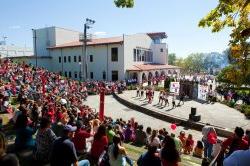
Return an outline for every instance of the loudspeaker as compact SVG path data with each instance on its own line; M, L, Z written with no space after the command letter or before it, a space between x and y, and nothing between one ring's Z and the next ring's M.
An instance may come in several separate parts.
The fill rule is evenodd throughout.
M191 108L191 115L196 115L196 108L192 107Z
M193 117L193 121L197 122L201 120L201 115L196 115Z
M189 114L189 120L191 120L195 122L197 122L201 120L201 115L195 115Z

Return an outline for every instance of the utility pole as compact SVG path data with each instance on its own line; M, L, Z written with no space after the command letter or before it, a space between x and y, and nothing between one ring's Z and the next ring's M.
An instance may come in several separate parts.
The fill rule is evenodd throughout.
M88 78L88 73L87 58L87 42L91 39L88 39L87 34L87 29L89 29L92 27L89 25L93 25L95 22L95 21L88 18L87 17L84 25L84 33L82 37L80 34L80 41L84 42L83 43L83 50L82 54L83 58L82 57L83 63L82 67L83 69L83 77L82 77L85 82Z
M36 38L37 38L36 34L36 30L34 29L32 29L34 42L34 50L36 61L36 68L37 66L37 49L36 46L37 48L36 44L37 46L36 42Z

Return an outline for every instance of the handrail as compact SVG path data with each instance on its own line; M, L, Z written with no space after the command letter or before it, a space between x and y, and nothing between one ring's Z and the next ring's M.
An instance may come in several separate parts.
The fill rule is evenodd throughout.
M210 163L209 166L217 166L217 160L221 153L220 154L221 150L221 148L220 146L219 152L213 159Z

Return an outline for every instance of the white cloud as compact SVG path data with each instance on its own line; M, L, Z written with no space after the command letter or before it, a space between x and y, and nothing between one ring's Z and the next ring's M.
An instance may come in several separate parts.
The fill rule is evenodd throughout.
M14 26L10 26L9 29L20 29L22 27L18 25L12 25Z
M94 35L99 36L103 36L107 35L107 32L94 32Z

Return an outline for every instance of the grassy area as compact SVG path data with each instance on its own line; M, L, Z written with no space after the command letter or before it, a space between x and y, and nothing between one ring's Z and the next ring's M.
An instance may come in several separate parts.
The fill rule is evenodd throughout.
M133 161L137 161L137 160L142 153L146 152L146 149L143 147L137 147L130 144L124 144L125 149L126 148L128 155ZM201 164L201 159L194 157L190 155L183 155L185 154L181 155L181 160L182 160L180 165L183 166L200 166ZM136 166L136 162L135 165Z

